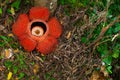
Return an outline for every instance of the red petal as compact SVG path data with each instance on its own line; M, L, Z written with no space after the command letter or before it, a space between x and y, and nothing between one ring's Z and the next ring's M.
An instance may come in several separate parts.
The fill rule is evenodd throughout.
M56 18L55 17L49 20L51 21L48 22L50 33L49 34L55 37L56 38L57 38L61 35L62 31L62 28L60 24Z
M56 49L54 48L56 48L58 43L57 39L56 39L52 37L48 37L47 39L42 42L39 43L37 47L37 50L43 54L46 54L50 53Z
M20 44L23 46L26 51L30 52L35 49L37 43L35 42L37 41L32 40L30 37L26 36L26 38L25 36L23 40L20 40Z
M44 7L45 8L41 7L32 7L30 10L30 15L29 16L31 20L36 19L41 19L46 21L47 19L48 21L49 15L50 14L48 9Z
M17 36L20 36L25 33L25 32L27 28L27 26L29 22L28 16L25 14L21 14L18 18L16 22L13 24L12 29L13 33Z
M21 41L28 37L28 36L29 35L25 34L21 36L18 36L18 39Z

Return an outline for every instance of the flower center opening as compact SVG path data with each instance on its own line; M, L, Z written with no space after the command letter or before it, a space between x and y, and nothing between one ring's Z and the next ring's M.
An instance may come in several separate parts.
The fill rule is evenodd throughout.
M41 32L38 30L36 30L35 33L38 34Z
M46 25L42 22L33 22L31 26L31 31L32 35L37 36L41 36L45 34L46 30Z

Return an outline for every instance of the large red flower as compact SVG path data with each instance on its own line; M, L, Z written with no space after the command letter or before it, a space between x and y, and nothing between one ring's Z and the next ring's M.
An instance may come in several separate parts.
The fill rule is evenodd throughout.
M17 21L13 24L12 29L13 33L17 36L20 42L20 43L24 48L26 50L30 52L35 49L38 49L36 50L43 54L47 54L53 51L56 47L58 43L58 40L57 40L60 36L62 32L62 29L60 24L56 18L54 17L50 19L49 20L49 16L50 14L48 9L43 7L34 7L30 9L29 15L25 14L21 14L18 18Z

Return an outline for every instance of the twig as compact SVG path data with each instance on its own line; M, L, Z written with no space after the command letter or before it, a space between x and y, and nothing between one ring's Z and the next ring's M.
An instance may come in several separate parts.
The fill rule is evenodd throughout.
M102 38L108 29L115 24L115 23L120 21L119 18L120 20L120 14L115 20L110 23L105 27L103 27L100 33L100 34L96 40L91 43L88 47L88 48L95 44L101 39L102 39Z
M94 26L90 34L88 35L88 39L92 37L92 33L93 33L97 25L101 23L101 22L104 20L100 17L97 21L93 26Z
M71 20L71 23L74 23L84 16L86 9L84 10L79 12L79 14L76 13L76 14L72 16L76 16L75 19Z

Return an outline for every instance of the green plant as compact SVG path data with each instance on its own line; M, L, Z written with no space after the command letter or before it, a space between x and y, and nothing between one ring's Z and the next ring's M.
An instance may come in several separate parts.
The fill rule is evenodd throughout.
M26 73L23 71L28 70L29 72L28 68L29 69L27 64L25 63L26 59L26 57L22 54L17 54L15 55L16 59L14 60L6 60L4 63L5 66L7 70L6 69L7 73L10 72L14 75L13 76L12 78L16 78L15 77L19 79L23 79L25 77Z
M30 5L30 0L23 0L25 1L19 0L14 0L11 4L11 1L7 0L6 0L6 4L10 6L7 8L7 13L10 14L15 15L17 11L18 13L19 9L20 11L21 5L26 6L26 5Z
M73 12L73 9L76 10L78 9L87 7L88 3L89 5L89 0L58 0L58 5L67 5L67 8L64 8L64 12L65 10L66 15L70 16L70 13Z
M0 8L0 15L2 15L2 8Z
M85 1L81 0L61 0L57 2L60 4L65 5L66 5L66 4L72 7L72 8L83 7L87 6L87 5L89 1L90 0L83 0Z
M7 45L7 43L8 45L11 40L12 42L12 38L5 36L0 36L0 41L1 39L0 43L0 47L3 47Z
M17 48L18 44L18 43L13 42L13 38L12 37L4 36L1 35L0 38L0 47L6 47Z
M55 80L54 76L53 78L52 76L54 72L53 70L52 72L48 73L46 73L45 78L47 80Z
M93 50L94 54L100 53L99 54L100 56L102 61L106 67L106 69L108 72L108 73L112 74L112 67L114 66L113 63L113 62L118 60L120 57L120 14L119 16L120 12L120 5L118 4L120 1L116 0L112 1L108 0L109 1L103 0L99 1L92 2L90 3L90 7L86 12L87 15L89 15L89 20L90 20L93 27L94 27L93 30L89 30L87 33L82 36L81 41L85 44L89 46L90 45L94 45L93 48ZM101 19L101 22L98 20ZM98 23L97 25L95 24ZM103 16L100 16L101 15Z
M11 4L11 7L15 8L15 9L17 12L20 6L21 0L17 0Z

